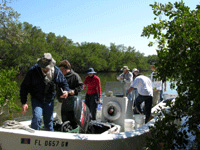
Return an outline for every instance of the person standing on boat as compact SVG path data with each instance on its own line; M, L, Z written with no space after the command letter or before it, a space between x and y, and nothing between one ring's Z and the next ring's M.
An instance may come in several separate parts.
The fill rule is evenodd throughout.
M151 65L151 69L152 71L151 76L151 80L153 84L153 91L154 95L153 100L153 106L154 106L160 102L161 100L162 102L163 96L163 82L164 84L164 91L166 91L166 80L163 80L159 79L158 75L157 74L155 65Z
M132 92L132 95L133 103L138 96L138 93L137 88L134 88ZM133 77L133 82L139 73L139 70L136 68L135 67L132 71Z
M166 79L167 78L165 78L161 80L162 84L161 82L161 88L160 86L161 90L159 90L160 92L160 101L164 100L163 99L163 89L165 93L167 91L166 86L167 86ZM158 80L156 69L155 65L151 65L151 69L152 71L151 75L151 79L154 85L154 81ZM164 90L163 87L163 83L164 85Z
M79 75L76 72L75 73L71 67L71 64L67 61L69 60L64 60L60 62L58 66L65 77L69 85L69 87L72 91L67 99L68 100L63 100L62 103L61 112L62 120L63 124L65 121L70 121L70 124L74 130L77 126L77 125L74 114L74 96L78 96L78 93L82 91L80 90L83 90L83 84L82 80ZM69 98L72 97L71 99Z
M21 85L20 92L21 104L22 102L21 110L22 114L25 114L27 109L28 109L27 100L27 96L29 92L31 96L31 98L32 112L33 116L31 124L31 128L35 129L36 130L40 130L40 125L41 127L42 120L44 120L44 126L45 130L52 131L53 131L53 117L54 103L54 99L56 95L56 85L63 89L63 94L59 97L63 98L67 98L70 90L68 83L64 76L60 70L56 65L55 67L56 61L51 57L53 56L49 53L44 53L42 57L37 60L37 64L36 64L30 68L25 77Z
M121 68L121 72L122 71L124 72L118 76L117 79L117 80L121 81L125 83L124 86L124 88L126 92L126 94L131 85L133 81L133 75L131 71L130 73L130 68L129 70L128 66L123 66L123 68ZM128 98L131 102L132 100L132 92L130 92L128 96Z
M129 89L127 95L127 97L129 93L135 88L137 88L139 96L137 97L135 102L137 110L138 110L140 114L142 114L144 113L146 117L145 119L145 123L147 123L148 122L151 115L152 102L153 96L153 92L152 81L147 77L143 75L138 75L133 82L133 83ZM145 103L145 110L143 111L142 112L141 105L144 101Z
M84 90L87 86L87 90L85 98L85 103L88 107L90 111L91 115L91 119L94 120L96 120L96 116L97 106L100 101L101 95L101 85L100 78L96 75L95 75L96 73L93 68L89 68L87 72L88 76L85 78L84 85Z

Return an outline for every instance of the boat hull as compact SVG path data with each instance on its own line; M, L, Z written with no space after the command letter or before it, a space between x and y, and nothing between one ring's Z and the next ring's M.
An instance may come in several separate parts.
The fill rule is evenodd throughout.
M83 134L71 133L61 132L41 131L35 130L34 132L30 132L30 130L22 129L7 129L0 126L0 150L14 150L12 149L19 150L25 149L32 150L46 150L44 149L53 150L73 150L77 149L82 150L88 150L92 149L99 150L114 150L112 149L119 150L123 149L130 150L139 150L144 148L146 142L145 141L146 137L150 135L149 127L154 125L157 119L156 114L155 117L146 124L136 129L131 130L131 131L115 133L111 134L107 133L97 134ZM160 108L169 109L166 105L166 103L162 101L152 109L152 114L155 114ZM27 121L25 122L21 122L23 125L28 127L32 121Z
M15 149L16 150L27 149L32 150L43 149L54 150L75 150L73 149L86 150L90 149L101 150L105 149L108 150L115 149L117 150L126 149L128 150L141 149L145 142L145 138L148 134L148 132L142 134L139 130L135 132L131 131L129 132L125 132L116 134L104 135L99 134L95 135L77 134L67 133L51 132L51 133L47 131L37 131L34 133L27 133L27 131L25 131L18 129L0 129L0 142L1 150L11 150ZM139 133L141 134L137 134L137 132Z

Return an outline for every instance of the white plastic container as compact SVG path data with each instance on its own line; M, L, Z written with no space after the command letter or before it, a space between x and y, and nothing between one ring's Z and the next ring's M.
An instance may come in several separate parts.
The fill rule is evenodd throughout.
M145 115L138 114L134 114L136 115L133 115L133 117L135 121L135 129L139 128L140 127L145 124Z
M124 130L125 132L133 130L135 127L135 121L132 119L125 119L124 124Z

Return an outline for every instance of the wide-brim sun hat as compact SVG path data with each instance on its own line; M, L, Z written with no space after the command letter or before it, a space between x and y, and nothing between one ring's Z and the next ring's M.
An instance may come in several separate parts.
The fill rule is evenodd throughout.
M98 72L95 72L93 68L89 68L87 72L87 74L94 74Z
M136 68L135 68L131 71L134 72L138 72L140 71Z
M127 67L129 66L123 66L123 68L121 68L121 71L126 70L131 70Z
M49 53L44 53L42 57L37 59L37 63L39 67L44 68L50 69L54 67L56 63L57 62L53 59L51 54Z

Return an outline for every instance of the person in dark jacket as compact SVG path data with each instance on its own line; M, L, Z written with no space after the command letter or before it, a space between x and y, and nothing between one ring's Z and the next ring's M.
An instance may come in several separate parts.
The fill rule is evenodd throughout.
M60 98L66 98L68 97L68 93L70 93L70 89L66 79L60 70L56 65L55 67L55 61L50 53L44 53L42 57L37 60L37 64L36 64L30 68L30 69L27 73L21 85L20 92L21 101L22 105L21 110L22 114L25 114L27 109L28 109L27 100L27 96L29 92L31 96L31 98L32 112L33 116L31 124L31 128L35 129L36 130L40 130L41 123L43 118L44 122L44 128L49 131L53 131L53 117L54 103L54 99L56 95L56 85L61 88L63 89L63 93Z
M70 121L70 124L73 129L74 129L78 126L77 125L74 114L74 98L69 98L73 96L78 96L78 93L82 91L80 90L83 90L83 84L82 80L79 75L75 72L73 70L71 67L71 64L67 61L69 60L64 60L60 62L58 66L60 67L60 69L68 82L69 86L69 87L71 90L71 94L68 98L67 100L63 100L62 103L61 110L62 122Z

